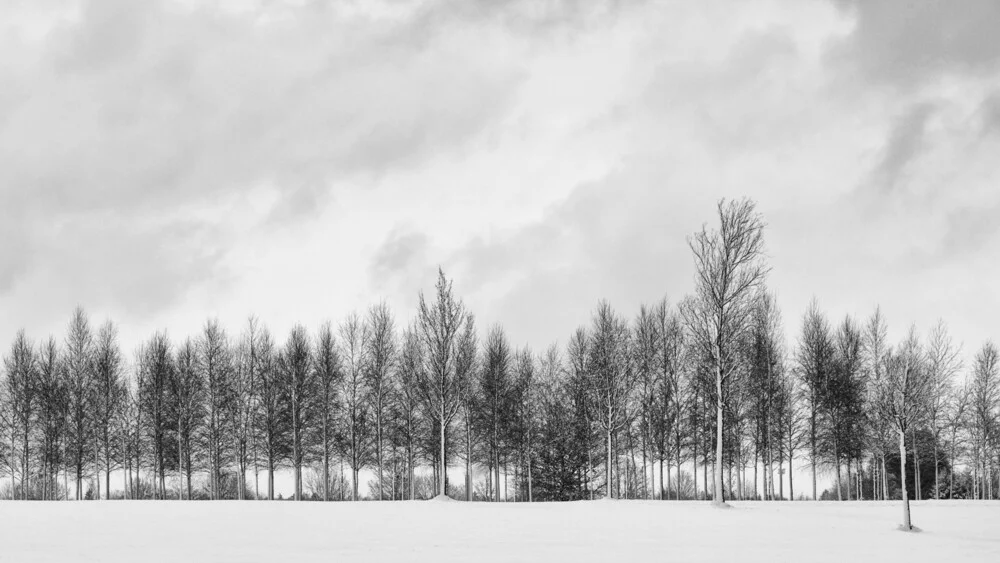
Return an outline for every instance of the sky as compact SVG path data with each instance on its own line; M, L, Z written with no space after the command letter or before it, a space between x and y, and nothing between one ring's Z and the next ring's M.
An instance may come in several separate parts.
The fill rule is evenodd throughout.
M845 315L867 317L879 304L896 338L913 322L924 333L942 317L969 359L984 340L998 337L1000 263L1000 4L991 0L903 2L815 1L698 2L527 0L260 1L0 0L0 314L0 344L23 328L31 338L62 337L74 306L83 306L96 324L113 318L127 351L159 329L179 341L216 316L235 335L254 313L281 339L297 321L312 329L385 299L402 327L411 321L419 291L431 291L440 266L483 328L501 322L514 343L538 350L566 340L604 298L625 316L664 296L675 303L693 288L693 263L686 237L713 220L718 199L752 197L765 219L770 288L779 295L789 347L794 347L803 312L814 297L835 323Z

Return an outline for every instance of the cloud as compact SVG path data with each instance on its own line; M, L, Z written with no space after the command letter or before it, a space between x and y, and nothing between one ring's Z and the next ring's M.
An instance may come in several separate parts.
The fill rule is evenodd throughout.
M398 290L403 293L412 287L412 282L435 265L428 263L428 237L422 233L397 229L388 235L376 251L368 269L368 276L374 288L380 290Z
M886 192L896 189L902 180L909 164L922 153L926 144L926 124L936 111L933 103L921 103L910 108L893 122L887 139L881 151L881 156L873 171L872 181L877 189Z
M0 54L0 206L14 221L5 221L6 240L17 241L0 249L0 292L11 292L21 281L39 277L38 263L53 277L72 277L63 247L82 252L116 248L131 259L116 266L121 275L105 279L106 290L140 308L163 308L184 295L186 285L200 281L222 284L214 263L252 227L242 220L243 200L265 201L268 208L253 215L268 228L315 219L336 193L358 188L387 173L403 171L461 147L486 132L506 114L520 80L518 65L493 48L477 52L465 48L473 37L490 40L489 22L456 30L449 22L427 28L408 10L395 10L382 17L322 7L321 3L271 4L256 11L227 10L218 5L188 7L176 2L134 2L118 0L19 6L5 26ZM87 225L88 217L102 217L119 230L114 233ZM140 258L123 246L138 237L145 242ZM54 244L48 228L59 223L64 244ZM210 259L191 259L188 245ZM165 283L152 288L149 272ZM92 294L77 287L80 300ZM140 283L148 292L130 291Z
M847 64L865 80L874 84L883 84L905 89L920 85L944 75L973 75L995 72L1000 66L1000 36L996 32L996 22L1000 20L1000 4L991 0L968 0L958 4L944 0L931 0L916 2L901 0L871 2L860 0L835 0L837 4L855 18L855 25L851 34L830 53L834 59Z

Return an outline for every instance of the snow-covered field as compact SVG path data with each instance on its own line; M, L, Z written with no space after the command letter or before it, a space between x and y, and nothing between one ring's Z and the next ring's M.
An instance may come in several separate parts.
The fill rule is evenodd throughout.
M385 503L106 501L102 502L0 502L0 561L25 562L101 561L105 562L176 561L274 562L453 561L474 562L497 561L733 561L737 562L836 561L840 563L887 562L1000 562L1000 502L925 501L913 503L914 524L923 529L921 533L898 532L899 503L844 502L735 503L732 510L713 509L709 504L691 502L609 501L533 504L499 504L427 501Z

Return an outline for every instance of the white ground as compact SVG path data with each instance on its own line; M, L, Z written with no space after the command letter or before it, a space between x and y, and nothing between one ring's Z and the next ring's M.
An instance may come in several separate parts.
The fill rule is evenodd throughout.
M898 503L845 502L735 503L732 510L720 510L699 502L611 501L561 503L501 504L425 501L384 503L111 501L50 503L0 501L0 561L25 562L103 561L107 562L160 561L275 562L452 561L574 561L730 561L739 563L801 561L947 563L976 561L1000 563L1000 502L926 501L913 503L913 518L922 533L905 533L895 530L901 516Z

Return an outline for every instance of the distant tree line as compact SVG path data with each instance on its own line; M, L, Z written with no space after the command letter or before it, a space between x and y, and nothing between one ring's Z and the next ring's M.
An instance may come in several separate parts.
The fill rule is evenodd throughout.
M197 335L181 339L155 333L129 358L120 348L115 324L94 325L82 309L74 311L63 339L32 340L21 330L4 355L0 397L0 461L8 479L0 488L6 498L274 499L276 471L292 471L295 500L415 499L444 494L469 500L508 501L569 500L603 497L658 499L856 499L997 498L1000 461L1000 354L990 341L983 345L967 368L942 322L922 338L912 327L900 343L889 343L886 322L877 308L864 322L849 316L833 323L814 301L803 317L796 342L787 344L776 296L767 288L763 246L764 223L751 201L719 202L717 228L704 228L689 239L696 265L695 290L674 305L665 300L643 306L629 319L602 300L564 345L538 352L513 346L501 325L481 329L442 271L431 295L421 294L413 320L400 325L385 302L311 332L299 325L280 338L253 316L236 334L210 319ZM820 491L817 474L834 475L833 487ZM793 481L793 468L812 476L804 485ZM362 470L375 475L370 483L360 483Z

